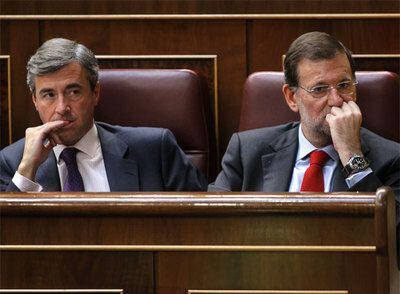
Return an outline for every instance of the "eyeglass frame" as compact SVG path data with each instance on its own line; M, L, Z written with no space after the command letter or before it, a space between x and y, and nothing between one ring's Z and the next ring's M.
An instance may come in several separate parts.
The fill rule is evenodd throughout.
M336 88L341 84L347 82L351 82L349 83L353 85L352 86L356 86L358 83L358 81L356 80L354 81L344 81L340 82L335 85L319 85L315 86L310 89L308 89L300 85L299 85L295 87L291 87L292 91L296 91L299 88L303 89L305 91L312 96L317 99L325 97L328 93L330 91L333 89L335 89L337 90L339 94L349 96L347 95L351 95L355 93L355 91L352 92L347 94L340 93L340 91ZM324 95L320 97L316 97L312 94L314 93L316 88L321 87L323 87L326 86L327 93ZM354 91L356 88L354 87Z

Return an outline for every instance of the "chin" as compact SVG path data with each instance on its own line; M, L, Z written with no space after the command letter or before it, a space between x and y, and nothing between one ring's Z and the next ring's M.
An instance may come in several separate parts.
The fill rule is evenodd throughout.
M321 144L326 146L332 143L332 139L330 133L330 131L326 131L328 132L324 132L322 136L321 134Z
M314 131L322 138L320 139L324 138L326 140L331 140L331 134L330 130L329 125L324 123L325 124L315 126Z
M63 135L63 133L59 133L59 137L63 145L68 146L75 144L75 143L80 140L75 138L77 137L66 133L65 131Z
M322 130L322 131L326 137L327 137L331 138L331 134L329 126L324 126Z

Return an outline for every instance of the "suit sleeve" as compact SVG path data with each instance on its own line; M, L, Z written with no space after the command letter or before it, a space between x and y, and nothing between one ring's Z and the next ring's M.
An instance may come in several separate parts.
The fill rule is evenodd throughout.
M168 191L205 191L207 187L207 182L204 176L190 161L178 145L174 136L169 130L165 129L162 134L161 151L162 163L162 173L165 189Z
M392 188L397 196L399 195L400 185L400 159L398 155L388 160L378 167L376 166L371 166L373 172L369 174L349 189L349 191L354 191L373 192L377 189L382 186L388 186Z
M212 191L216 192L221 191L241 191L243 184L243 170L241 156L239 135L236 132L231 138L226 151L223 157L221 165L222 165L222 170L217 177L214 183L210 184L208 187L208 191Z
M363 151L366 150L366 156L371 162L370 166L372 172L355 184L348 190L350 191L375 192L378 187L385 186L390 186L398 196L399 192L400 186L400 144L394 141L388 140L370 132L365 129L361 129L361 142Z
M390 160L386 163L380 168L373 168L373 172L368 175L349 189L349 191L375 192L379 187L384 186L388 186L392 188L394 192L395 196L396 212L396 219L397 229L400 230L400 159L398 153L394 158ZM398 238L399 243L400 242L400 238Z
M3 192L16 192L21 191L13 184L12 179L14 175L16 170L15 169L11 167L11 163L10 163L5 156L3 151L0 151L0 191Z

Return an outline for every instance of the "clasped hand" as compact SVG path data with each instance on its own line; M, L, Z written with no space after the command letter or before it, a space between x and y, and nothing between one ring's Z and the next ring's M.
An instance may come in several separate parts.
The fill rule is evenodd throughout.
M326 120L329 124L333 145L338 154L343 165L346 165L350 158L355 154L362 155L360 139L360 131L362 119L362 115L359 107L354 101L346 102L343 102L340 108L335 106L331 108L331 113L326 115Z
M33 181L34 181L37 169L47 158L52 148L58 144L62 144L62 143L56 131L69 123L68 121L59 120L55 121L52 121L36 127L27 128L25 135L25 143L23 155L21 162L18 168L18 172L23 176Z

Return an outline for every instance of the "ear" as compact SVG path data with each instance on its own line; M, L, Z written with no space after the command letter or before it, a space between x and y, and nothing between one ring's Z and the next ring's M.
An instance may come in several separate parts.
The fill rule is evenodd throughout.
M36 93L32 93L32 100L35 106L36 110L38 110L37 102L37 98L35 94Z
M100 85L98 81L93 91L94 105L97 105L99 101L100 97Z
M295 93L289 86L288 84L284 84L282 88L282 91L284 95L286 102L291 110L294 112L298 112L298 108L296 98L294 97Z

